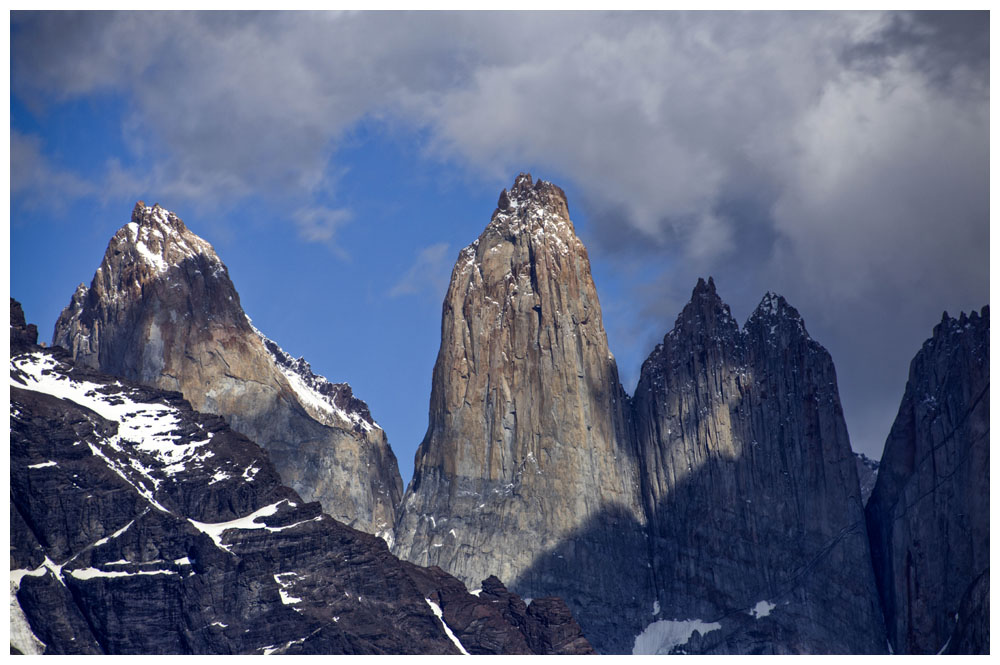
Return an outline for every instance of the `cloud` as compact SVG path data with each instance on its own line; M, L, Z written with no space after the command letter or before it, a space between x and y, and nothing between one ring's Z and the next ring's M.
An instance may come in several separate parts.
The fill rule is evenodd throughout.
M389 291L388 295L393 298L408 295L415 295L425 291L436 297L442 297L447 287L453 259L449 253L449 245L445 243L437 243L420 249L413 263L409 268Z
M32 208L54 205L66 205L77 199L94 194L94 188L91 184L69 171L61 169L54 165L43 152L42 143L39 137L22 133L12 128L10 138L11 192L22 204Z
M321 206L300 208L292 214L292 219L297 227L300 238L307 242L328 244L344 259L350 258L334 244L336 233L339 228L351 220L352 216L351 211L344 209L333 209Z
M712 274L736 313L746 315L766 289L781 291L802 311L814 335L834 352L848 408L865 427L864 439L888 427L883 394L900 394L899 375L942 309L968 309L988 301L989 13L766 12L742 13L451 12L447 13L13 13L11 91L37 105L113 92L128 99L125 138L135 167L111 166L109 183L135 184L209 206L253 196L269 197L278 209L300 210L290 220L305 241L333 242L347 216L337 197L340 172L336 148L358 122L367 118L426 137L426 156L498 190L522 169L573 186L592 256L644 276L627 294L634 340L653 340L670 326L698 275ZM428 288L419 280L447 263L442 244L426 248L391 293L398 297ZM24 169L12 187L38 192L62 173L52 166ZM45 147L21 143L19 159L28 165ZM641 361L615 349L630 376Z

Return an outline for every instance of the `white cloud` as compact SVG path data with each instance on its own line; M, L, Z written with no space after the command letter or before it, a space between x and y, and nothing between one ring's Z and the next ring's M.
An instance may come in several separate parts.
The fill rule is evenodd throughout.
M78 176L53 164L45 154L39 137L22 133L12 129L10 137L11 194L17 196L25 204L32 207L64 204L76 199L93 194L93 186Z
M351 212L345 209L333 209L320 206L300 208L293 213L292 218L298 229L300 237L307 242L327 243L333 246L337 230L351 219Z
M448 283L448 278L454 258L449 254L449 245L445 243L437 243L420 249L413 263L389 291L388 295L393 298L406 295L414 295L426 291L435 296L443 296Z

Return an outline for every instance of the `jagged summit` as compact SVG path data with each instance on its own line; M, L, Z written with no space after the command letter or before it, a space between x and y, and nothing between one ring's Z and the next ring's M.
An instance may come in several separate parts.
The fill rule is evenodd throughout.
M490 223L479 238L469 247L478 247L479 243L485 241L490 244L490 237L497 237L509 240L527 231L537 244L549 237L556 240L559 253L565 255L571 248L579 245L569 214L566 196L561 188L544 180L533 182L530 174L520 173L510 190L504 189L501 193Z
M151 207L139 200L133 210L130 222L120 229L109 244L108 253L126 252L133 258L149 266L159 274L179 265L186 259L203 255L217 270L226 270L210 244L189 230L178 216L156 204ZM134 252L128 252L128 248L134 248Z
M559 187L547 181L541 180L533 182L532 175L520 172L510 190L504 189L499 196L497 211L508 212L521 209L532 204L544 206L567 206L567 200L564 191Z
M803 320L797 309L790 305L783 296L770 291L768 291L762 299L759 305L750 316L744 326L744 332L751 334L756 331L762 331L767 337L773 337L783 330L810 339Z
M989 315L989 305L983 307L980 311L972 310L967 314L963 310L959 316L954 318L949 315L947 311L943 312L941 320L933 329L933 336L936 337L947 332L953 332L960 333L967 329L977 326L982 319L988 321ZM925 345L930 343L933 339L928 339L925 343Z

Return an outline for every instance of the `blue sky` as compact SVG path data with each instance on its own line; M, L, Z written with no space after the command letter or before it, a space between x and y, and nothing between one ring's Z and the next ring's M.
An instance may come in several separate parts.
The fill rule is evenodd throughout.
M941 316L989 303L988 14L719 13L321 13L49 13L13 13L11 22L11 290L46 339L78 282L89 283L110 238L140 199L168 207L217 248L256 327L332 381L349 381L386 431L406 482L427 423L431 371L439 344L441 304L454 258L487 225L500 191L522 170L563 186L578 233L588 247L609 338L627 390L633 390L642 360L673 323L699 276L711 276L741 322L768 289L781 293L800 310L812 335L832 352L854 448L877 458L901 398L909 361Z

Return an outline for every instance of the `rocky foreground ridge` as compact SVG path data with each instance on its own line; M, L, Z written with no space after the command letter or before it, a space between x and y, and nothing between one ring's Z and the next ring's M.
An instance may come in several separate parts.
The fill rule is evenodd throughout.
M53 344L67 349L78 363L155 387L181 392L197 411L222 415L231 427L266 448L283 481L308 501L319 501L326 512L340 521L392 541L392 529L402 489L397 462L382 429L374 422L366 404L354 396L348 384L336 384L314 374L305 359L294 359L254 327L243 310L225 265L209 244L188 229L176 215L156 205L150 207L139 201L129 221L113 237L89 287L80 285L55 326Z
M315 653L331 654L588 653L592 650L563 602L544 598L527 605L492 576L474 594L441 569L417 567L392 556L383 540L343 525L281 483L267 453L214 416L195 413L179 393L151 388L76 365L65 351L35 346L36 332L25 325L21 307L11 300L11 650L22 653L190 654Z
M911 363L905 393L884 449L879 475L867 507L868 528L872 543L874 567L885 613L888 637L895 653L989 653L990 472L989 420L989 309L952 319L946 313Z

